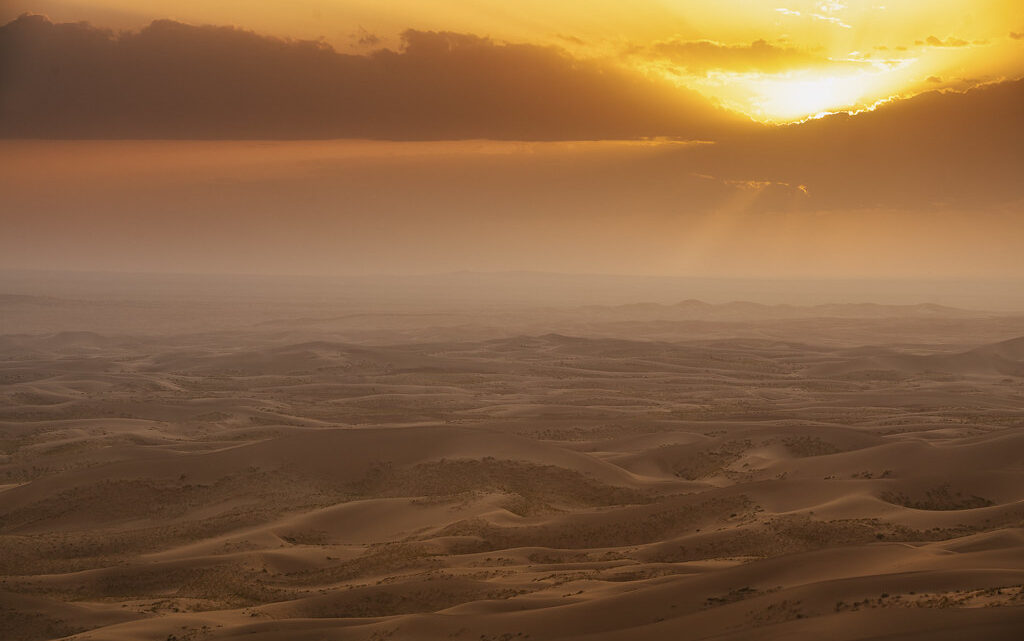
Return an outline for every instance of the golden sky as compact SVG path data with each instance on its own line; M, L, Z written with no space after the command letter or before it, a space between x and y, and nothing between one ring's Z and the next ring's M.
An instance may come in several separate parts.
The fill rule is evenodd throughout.
M363 52L380 47L400 48L400 34L407 29L451 31L489 37L499 41L557 46L579 58L603 60L695 90L729 108L762 121L794 121L827 111L868 108L880 100L943 87L957 88L1024 75L1024 3L1017 0L715 0L616 0L389 0L293 0L289 2L182 0L11 0L2 17L9 19L25 10L46 14L56 21L83 20L115 28L139 28L154 19L169 18L193 24L230 25L287 38L322 39L339 51Z
M1024 6L1020 0L802 1L407 0L171 1L145 0L9 0L0 7L0 268L325 274L527 270L762 278L1024 278Z

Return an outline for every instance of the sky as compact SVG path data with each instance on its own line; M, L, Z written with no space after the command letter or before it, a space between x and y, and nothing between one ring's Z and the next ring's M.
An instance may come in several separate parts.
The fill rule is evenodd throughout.
M112 29L139 29L157 19L171 19L195 25L227 25L283 38L321 41L340 52L363 54L382 48L401 49L405 31L445 31L491 38L496 42L556 47L577 58L600 60L690 89L759 120L790 121L833 110L867 108L881 100L934 88L958 87L1020 75L1024 69L1024 5L1016 0L849 0L845 2L809 0L635 0L628 2L609 0L516 0L389 0L295 0L291 2L179 0L8 0L0 18L9 21L24 12L41 13L56 21L87 21Z
M0 7L0 132L0 269L37 269L324 274L529 270L752 278L1024 278L1024 170L1024 3L1009 0L865 2L690 0L583 1L323 0L220 2L137 0L9 0Z

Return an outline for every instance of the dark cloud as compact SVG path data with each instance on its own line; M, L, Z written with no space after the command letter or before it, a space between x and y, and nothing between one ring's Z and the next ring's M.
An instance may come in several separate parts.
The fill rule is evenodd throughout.
M793 48L773 45L764 40L758 40L748 45L726 45L711 41L685 41L678 40L658 43L638 52L648 57L665 59L688 73L703 74L713 70L774 73L797 68L817 67L836 63L828 59Z
M718 144L666 149L650 162L633 159L623 191L642 209L642 186L679 185L679 202L713 208L717 198L747 197L755 210L819 210L869 207L988 206L1024 201L1024 118L1024 80L991 84L964 92L936 91L887 104L870 113L832 116L786 127L757 126L718 111L693 95L545 47L503 44L464 34L409 31L400 51L380 50L367 55L341 55L322 43L277 40L230 28L195 27L167 21L156 22L140 32L117 34L82 24L53 24L40 17L26 17L0 28L0 134L9 137L78 138L367 138L421 140L484 138L523 140L607 139L652 136L714 138ZM613 184L607 176L587 184ZM551 172L564 185L565 172ZM695 194L716 193L705 201Z
M648 136L711 137L726 127L743 126L744 119L719 109L696 94L597 62L577 60L558 48L499 43L476 36L445 32L406 31L400 51L381 49L366 55L341 55L322 42L280 40L228 27L192 26L162 19L137 32L114 33L84 24L54 24L40 16L24 16L0 28L0 136L15 137L74 138L186 138L581 139L639 138Z
M883 105L872 112L854 115L838 114L800 124L767 129L697 149L695 159L707 172L727 178L807 185L813 208L897 207L916 208L936 206L984 207L1024 201L1024 153L1024 119L1019 108L1024 102L1024 79L975 87L965 92L934 91Z

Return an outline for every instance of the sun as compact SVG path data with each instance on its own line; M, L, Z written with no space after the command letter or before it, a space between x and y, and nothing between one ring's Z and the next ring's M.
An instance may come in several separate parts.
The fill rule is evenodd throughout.
M797 122L830 113L866 110L902 92L913 82L912 59L888 62L866 69L807 69L768 74L762 73L713 73L695 82L695 88L727 108L762 122L777 124Z
M873 91L872 78L863 76L848 76L800 74L795 77L767 77L751 83L752 96L751 107L755 115L763 119L787 121L811 117L836 110L856 107Z

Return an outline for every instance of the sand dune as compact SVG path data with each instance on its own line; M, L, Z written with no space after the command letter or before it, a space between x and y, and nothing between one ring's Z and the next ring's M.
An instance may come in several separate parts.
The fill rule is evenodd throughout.
M11 639L361 639L902 639L1019 638L1024 612L1024 338L978 343L975 330L994 318L932 306L837 306L797 308L687 302L675 306L637 305L552 312L547 332L496 335L486 328L492 319L455 313L431 320L468 328L460 340L443 339L449 330L424 329L411 341L409 331L424 320L396 316L381 329L390 341L356 340L348 316L349 329L322 330L325 323L268 323L232 333L119 334L77 330L0 336L0 623ZM650 328L700 317L709 325L694 337L655 335ZM943 341L891 340L933 316ZM800 332L804 318L837 332L819 343ZM0 304L41 307L42 301L4 300ZM646 328L643 341L621 328Z

